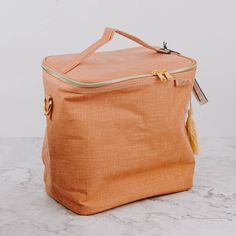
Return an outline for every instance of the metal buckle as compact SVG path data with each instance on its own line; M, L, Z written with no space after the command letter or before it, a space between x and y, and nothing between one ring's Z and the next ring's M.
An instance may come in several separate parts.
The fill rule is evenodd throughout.
M162 49L166 51L167 54L175 53L176 54L181 54L179 52L172 50L167 47L167 42L163 42L163 48Z
M52 110L53 105L53 101L51 97L47 98L49 99L45 98L44 99L44 114L45 116L49 116Z

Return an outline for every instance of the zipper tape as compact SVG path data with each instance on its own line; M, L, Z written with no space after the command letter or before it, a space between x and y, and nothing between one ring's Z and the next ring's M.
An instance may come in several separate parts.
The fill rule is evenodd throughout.
M42 66L43 70L47 72L49 74L66 83L70 84L74 86L85 88L95 88L110 85L130 80L148 77L157 76L157 74L153 73L153 72L145 74L134 75L120 78L118 78L106 81L96 82L82 82L73 80L64 75L61 74L43 65ZM169 71L169 74L175 74L184 72L189 71L196 68L197 66L196 62L195 64L192 65L187 67L183 67L178 69L172 70Z
M155 70L150 73L144 74L135 75L118 78L106 81L96 82L86 82L76 81L71 79L66 76L59 73L43 65L42 66L43 70L47 73L56 78L64 82L73 86L84 88L96 88L110 85L130 80L138 79L148 77L159 76L161 80L163 75L168 78L170 75L189 71L196 68L198 64L194 63L193 65L176 69L168 71L164 70ZM202 105L208 102L208 101L205 95L200 87L198 83L195 78L195 80L193 90L193 92L198 102Z

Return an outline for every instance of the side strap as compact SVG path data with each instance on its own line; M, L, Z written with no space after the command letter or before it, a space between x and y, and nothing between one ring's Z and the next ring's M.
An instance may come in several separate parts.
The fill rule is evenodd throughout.
M198 83L196 79L195 78L193 89L193 93L195 97L201 106L202 105L203 105L207 103L208 101L208 100L201 88Z

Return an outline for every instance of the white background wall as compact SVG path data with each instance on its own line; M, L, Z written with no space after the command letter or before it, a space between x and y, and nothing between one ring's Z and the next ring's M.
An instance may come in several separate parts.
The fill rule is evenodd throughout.
M43 90L40 65L43 57L47 55L68 53L80 51L99 38L105 26L115 27L138 36L154 45L162 45L162 41L167 41L170 48L174 49L197 59L199 63L198 70L198 79L209 99L209 104L202 107L195 103L195 113L201 136L234 136L236 132L236 34L236 5L234 0L217 1L183 0L176 1L160 0L128 0L124 1L100 0L21 0L0 0L0 137L12 137L43 136L44 118L42 110ZM107 50L136 45L116 36L110 44L102 49Z

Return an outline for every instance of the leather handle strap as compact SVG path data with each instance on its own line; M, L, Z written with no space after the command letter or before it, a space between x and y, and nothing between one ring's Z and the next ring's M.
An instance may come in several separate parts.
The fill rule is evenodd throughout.
M193 88L193 92L195 97L201 106L202 105L203 105L207 103L208 101L207 97L206 96L202 90L196 79L195 79Z
M112 39L113 35L116 33L125 37L141 45L158 53L169 53L169 51L161 48L154 47L150 45L138 38L134 36L124 32L117 29L109 28L105 28L104 32L101 38L93 44L83 51L70 63L63 67L63 73L66 73L70 71L80 64L87 58L93 54L96 50L105 44Z

